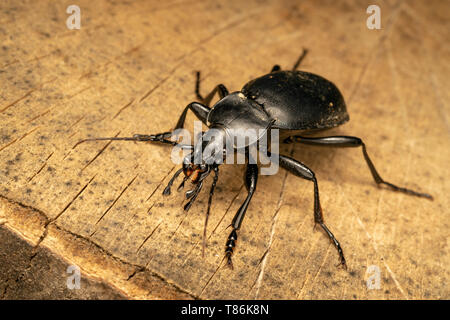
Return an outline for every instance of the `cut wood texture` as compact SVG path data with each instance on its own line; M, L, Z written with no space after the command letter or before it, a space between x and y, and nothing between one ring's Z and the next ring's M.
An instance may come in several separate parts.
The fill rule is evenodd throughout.
M450 14L448 1L169 1L7 1L1 2L0 22L0 223L30 243L35 250L44 247L71 264L79 266L84 277L92 277L118 289L125 297L155 299L449 299L449 160ZM434 202L376 187L359 149L331 149L297 145L281 146L281 151L305 163L316 172L325 220L341 243L348 262L348 271L336 267L339 255L324 233L313 229L313 184L280 170L277 175L262 176L240 231L233 271L221 265L230 221L245 197L242 165L222 165L208 225L206 253L202 258L202 238L210 177L203 192L188 213L182 212L183 192L162 197L163 189L178 166L172 163L170 147L145 143L99 141L75 145L82 138L158 133L172 129L184 107L194 99L195 71L201 70L201 92L206 93L221 82L233 91L239 90L247 81L268 72L275 63L290 69L304 47L310 49L300 69L322 75L335 83L345 96L351 121L327 133L362 137L382 177L393 183L434 195ZM381 29L368 30L366 8L373 3L381 8ZM74 3L81 9L81 29L68 30L66 8ZM194 118L191 113L186 120L191 130Z

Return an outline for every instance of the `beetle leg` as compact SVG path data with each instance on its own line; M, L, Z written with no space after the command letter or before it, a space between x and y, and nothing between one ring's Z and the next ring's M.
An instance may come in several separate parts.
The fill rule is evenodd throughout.
M196 116L200 120L207 125L207 116L211 109L204 105L197 102L193 102L186 106L181 115L176 125L174 130L183 128L188 110L191 110ZM137 134L133 136L135 141L155 141L175 145L179 145L178 143L168 140L172 136L173 132L166 132L162 133L148 135L141 135ZM127 140L132 140L132 139L127 138Z
M225 248L225 256L227 259L227 265L233 270L232 256L234 249L236 245L237 237L237 232L240 228L249 204L252 197L256 189L257 180L258 174L258 166L255 164L248 164L245 173L244 180L248 193L246 198L234 217L231 224L232 230L227 240Z
M426 193L420 193L403 187L399 187L393 184L382 179L376 169L367 152L366 147L364 143L360 138L349 136L338 136L320 137L314 138L298 136L293 136L291 139L292 142L292 138L297 142L305 144L321 146L336 147L362 147L363 155L366 162L375 181L378 185L383 184L395 191L402 192L411 195L427 198L431 200L434 198Z
M308 50L307 49L303 49L302 53L294 65L292 69L292 71L296 71L305 57L308 52Z
M186 198L190 200L184 205L184 211L188 212L190 208L195 201L203 186L203 181L200 181L193 190L187 192L186 194Z
M326 233L336 248L339 254L340 260L340 264L346 269L346 261L344 257L343 251L338 241L333 234L324 223L322 210L320 204L318 184L314 172L302 163L296 160L286 156L280 155L279 158L279 165L293 174L304 179L308 180L313 181L314 185L314 219L316 224L319 224Z
M209 107L197 102L193 102L188 105L185 108L180 116L180 117L176 125L175 129L178 129L183 128L185 120L187 113L188 110L191 110L196 116L199 119L206 125L207 125L207 116L211 109Z
M204 99L200 92L200 73L201 72L197 71L196 76L196 87L195 92L197 97L202 103L208 107L210 106L210 103L216 92L218 92L220 99L221 99L228 95L229 93L228 89L222 84L217 85Z
M280 65L276 64L278 65L274 65L271 70L271 73L274 72L282 70L281 69Z
M177 170L173 177L171 179L168 183L164 190L163 191L163 195L170 195L171 193L171 188L176 178L183 172L183 168Z
M218 166L215 166L213 170L214 170L214 175L213 182L210 189L210 195L209 193L207 212L206 212L204 228L203 234L202 253L203 258L205 254L206 242L206 237L207 227L210 211L210 210L215 189L218 179L218 175L219 171Z
M308 52L308 50L307 49L303 49L302 53L298 59L297 60L292 69L292 71L296 71L305 57ZM273 66L270 73L280 71L281 69L280 65L277 64Z
M168 139L172 137L173 132L164 132L162 133L152 134L148 135L138 134L133 135L133 137L110 137L92 138L84 139L75 144L74 148L79 144L87 141L110 140L119 140L147 142L158 142L166 144L170 144L174 146L178 146L184 149L193 149L193 146L181 144L175 142ZM205 124L207 124L207 116L211 109L208 107L196 102L193 102L186 106L179 119L174 130L183 128L187 113L188 110L190 110Z

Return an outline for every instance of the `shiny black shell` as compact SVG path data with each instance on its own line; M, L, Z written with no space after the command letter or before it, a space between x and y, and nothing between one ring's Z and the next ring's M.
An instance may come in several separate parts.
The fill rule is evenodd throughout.
M301 71L276 71L255 79L247 83L241 91L247 98L253 100L259 104L274 122L272 128L292 130L304 130L325 129L338 126L348 121L349 117L343 97L339 90L333 83L318 75Z

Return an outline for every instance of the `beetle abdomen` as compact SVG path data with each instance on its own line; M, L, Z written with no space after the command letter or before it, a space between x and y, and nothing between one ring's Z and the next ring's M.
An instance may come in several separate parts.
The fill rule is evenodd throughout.
M343 124L349 120L349 116L347 112L345 103L341 93L333 83L320 76L311 73L299 71L277 71L252 80L243 87L242 93L262 106L272 119L276 119L272 127L276 128L294 130L303 130L331 128Z

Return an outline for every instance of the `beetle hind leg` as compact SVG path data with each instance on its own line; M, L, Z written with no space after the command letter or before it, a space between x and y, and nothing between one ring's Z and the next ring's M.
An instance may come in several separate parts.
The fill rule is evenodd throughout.
M423 193L395 185L382 179L376 169L367 152L366 147L364 143L360 138L349 136L340 136L318 137L315 138L299 136L294 136L286 139L285 142L287 143L295 141L300 143L319 146L338 147L344 148L347 147L362 147L363 155L366 162L369 168L374 180L378 185L384 185L388 187L392 190L415 196L420 197L427 198L433 200L432 196L426 193Z

